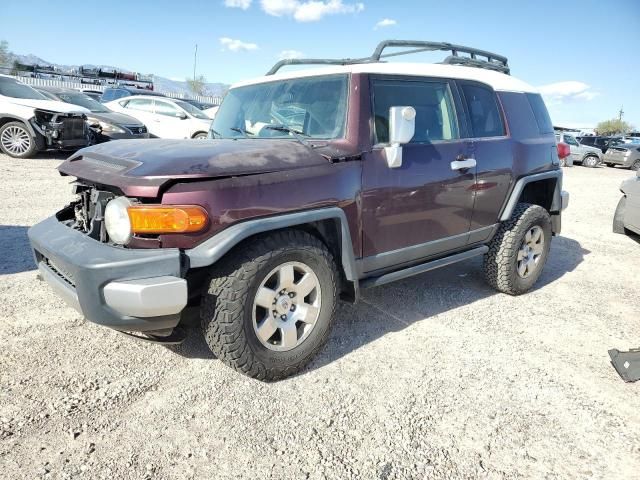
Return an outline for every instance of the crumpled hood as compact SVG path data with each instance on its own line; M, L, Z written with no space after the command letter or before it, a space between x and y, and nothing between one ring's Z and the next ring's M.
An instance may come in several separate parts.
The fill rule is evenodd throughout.
M283 139L261 139L179 140L149 139L145 140L119 140L96 145L79 150L59 167L61 173L102 184L118 186L126 195L155 196L160 186L171 180L190 178L209 178L235 176L288 170L319 165L328 164L328 159L295 140Z
M14 98L11 103L19 105L55 112L64 113L79 113L86 114L90 113L89 110L83 107L59 101L47 100Z

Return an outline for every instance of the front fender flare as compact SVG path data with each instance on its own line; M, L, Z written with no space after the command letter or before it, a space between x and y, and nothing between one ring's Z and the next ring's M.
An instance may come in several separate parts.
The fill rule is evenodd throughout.
M213 236L194 248L185 250L185 254L189 259L191 268L205 267L213 264L234 247L245 239L257 234L324 220L335 220L339 222L341 237L341 263L347 280L354 282L358 281L352 242L346 216L343 210L337 207L329 207L320 209L290 213L271 217L257 218L232 225Z

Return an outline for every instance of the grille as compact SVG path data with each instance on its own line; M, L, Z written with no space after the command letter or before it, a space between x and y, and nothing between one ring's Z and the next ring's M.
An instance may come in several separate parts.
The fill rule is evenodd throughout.
M53 263L49 258L42 256L43 259L46 266L59 277L63 280L68 284L75 288L75 284L74 280L73 275L62 268Z
M143 126L135 125L124 125L125 128L129 130L132 134L142 134L147 133L147 129L146 126L142 125Z
M62 135L62 140L74 140L81 139L85 137L85 120L80 117L67 117L62 119L63 126Z

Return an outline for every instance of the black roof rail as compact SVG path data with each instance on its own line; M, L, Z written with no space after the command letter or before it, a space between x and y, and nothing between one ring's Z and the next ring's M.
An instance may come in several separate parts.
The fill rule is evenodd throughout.
M385 40L378 44L373 54L369 57L357 59L287 59L279 61L265 75L274 75L281 67L292 65L346 65L381 62L385 58L429 51L450 51L451 53L441 64L460 65L492 70L507 74L510 74L507 58L501 55L486 51L469 47L442 42L395 40ZM386 48L403 48L410 48L401 52L383 53ZM468 54L462 56L459 53Z

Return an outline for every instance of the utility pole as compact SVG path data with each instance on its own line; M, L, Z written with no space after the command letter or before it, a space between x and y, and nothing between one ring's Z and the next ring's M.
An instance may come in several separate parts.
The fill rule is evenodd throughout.
M197 54L198 46L199 45L195 44L194 58L193 77L194 83L196 79L196 70Z
M623 121L622 120L624 113L623 109L623 105L621 105L621 107L619 111L619 121Z

